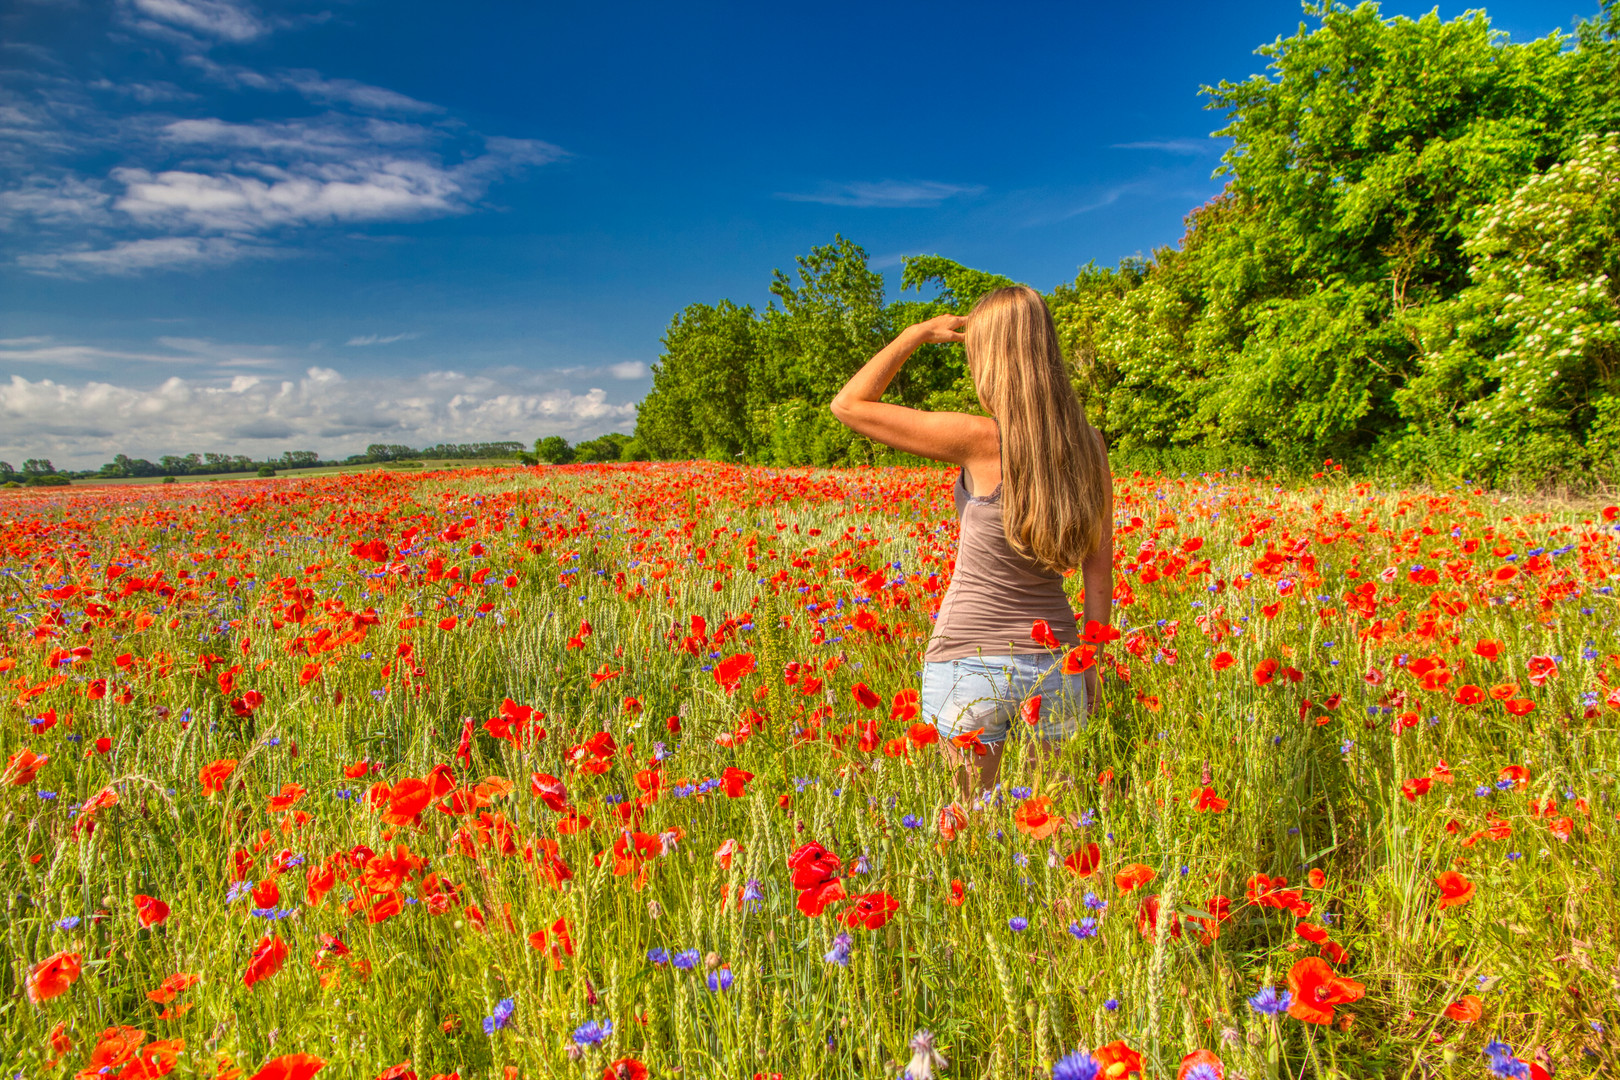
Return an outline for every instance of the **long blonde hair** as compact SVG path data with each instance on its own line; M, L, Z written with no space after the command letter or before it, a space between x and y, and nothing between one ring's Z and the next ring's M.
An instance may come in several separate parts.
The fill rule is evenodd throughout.
M1071 384L1052 317L1039 293L1026 286L1009 286L986 293L969 312L964 344L979 403L999 421L1002 470L1001 504L1005 537L1012 551L1056 573L1074 569L1103 542L1111 481L1102 440L1089 423Z

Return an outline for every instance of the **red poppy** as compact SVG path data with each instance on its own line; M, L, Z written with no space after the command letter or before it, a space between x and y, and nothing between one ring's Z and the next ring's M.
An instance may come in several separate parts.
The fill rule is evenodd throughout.
M1119 639L1121 635L1120 631L1110 624L1105 624L1092 620L1087 620L1082 635L1083 641L1095 644L1105 644ZM1188 548L1189 552L1197 548Z
M1063 817L1050 811L1051 799L1045 796L1036 796L1024 801L1014 813L1014 820L1019 831L1035 839L1045 839L1065 824Z
M939 742L940 739L936 728L932 724L914 723L907 731L906 737L918 748Z
M1228 800L1216 797L1213 787L1205 787L1194 794L1193 808L1198 811L1206 811L1218 813L1224 811L1229 805Z
M1068 675L1074 675L1079 674L1093 667L1095 662L1096 650L1092 644L1083 644L1067 652L1063 665L1063 674Z
M647 1068L640 1062L633 1058L622 1058L613 1061L606 1066L602 1074L602 1080L647 1080L649 1074Z
M980 727L968 732L954 736L950 740L952 745L961 750L970 751L976 756L982 756L989 753L989 748L982 743L979 738L984 729Z
M133 898L137 909L138 920L144 928L162 924L170 914L170 908L168 904L162 901L143 894L138 894Z
M878 929L887 923L899 909L899 903L895 898L884 892L873 892L852 897L853 906L840 917L847 926L854 927L860 926L870 930Z
M1436 877L1435 883L1443 893L1438 906L1443 909L1468 903L1472 899L1475 889L1474 883L1457 871L1445 871Z
M1042 695L1036 694L1022 702L1020 708L1021 719L1033 728L1038 725L1041 717Z
M1478 1021L1481 1017L1483 1012L1481 999L1473 995L1466 995L1455 1002L1447 1006L1444 1012L1447 1017L1459 1023L1472 1023Z
M1082 844L1064 859L1064 865L1072 872L1081 877L1089 877L1100 868L1100 847L1094 842Z
M557 777L541 773L533 773L531 777L531 793L542 800L545 805L554 811L561 812L566 809L568 793L565 784Z
M27 992L30 1000L36 1004L59 996L67 991L80 976L82 954L63 951L49 956L31 968L26 979Z
M1233 666L1236 662L1235 657L1230 653L1222 650L1213 657L1211 663L1212 669L1216 672L1223 671Z
M1213 1071L1216 1080L1224 1080L1225 1075L1223 1063L1219 1057L1211 1051L1204 1049L1199 1049L1191 1052L1182 1059L1177 1075L1177 1080L1187 1080L1189 1074L1194 1067L1201 1065L1206 1066Z
M1152 938L1156 936L1161 904L1158 894L1147 894L1140 902L1137 915L1137 927L1142 936ZM1182 935L1181 918L1172 911L1169 932L1170 937L1179 939Z
M273 934L267 934L256 946L244 972L243 981L244 985L250 988L257 983L275 974L282 968L288 953L287 945L278 937Z
M1254 672L1254 680L1257 685L1263 686L1269 684L1273 679L1280 665L1279 661L1269 658L1262 661L1256 668Z
M809 918L821 915L828 904L845 898L846 894L839 878L833 878L800 890L795 907Z
M852 694L856 702L864 708L869 709L877 707L881 702L879 696L862 682L857 682L852 689Z
M724 658L715 665L712 672L715 679L728 694L734 693L740 685L741 679L755 670L755 659L752 653L743 653Z
M298 1053L281 1056L268 1061L254 1075L250 1080L308 1080L321 1070L327 1062L323 1059L311 1054Z
M1150 867L1139 863L1134 863L1126 866L1116 873L1114 880L1120 894L1123 895L1152 880L1157 875Z
M1324 887L1326 880L1325 873L1319 868L1312 868L1307 875L1307 881L1310 887L1320 889Z
M38 755L25 747L9 757L5 771L0 774L0 783L15 786L25 785L33 782L38 771L48 763L49 759L48 755Z
M741 797L745 792L746 784L754 777L753 773L732 767L727 767L721 775L722 788L727 796L733 798Z
M1361 999L1366 992L1363 984L1339 977L1325 961L1318 957L1307 957L1297 962L1290 971L1287 978L1293 1001L1288 1011L1291 1016L1308 1023L1330 1023L1333 1018L1333 1005L1352 1003Z
M963 884L960 880L954 879L950 882L950 895L946 902L953 906L961 906L965 900L965 889Z
M806 889L837 877L841 871L841 859L817 842L803 844L788 856L787 862L792 874L792 887L796 889Z
M205 794L211 796L223 790L224 783L237 766L237 759L219 759L200 769L199 780Z
M1056 649L1060 647L1060 643L1053 633L1049 624L1046 620L1034 620L1030 636L1033 641L1050 649Z
M1102 1067L1098 1080L1124 1080L1134 1074L1140 1076L1143 1072L1143 1065L1140 1053L1132 1049L1122 1040L1117 1041L1097 1047L1093 1055Z

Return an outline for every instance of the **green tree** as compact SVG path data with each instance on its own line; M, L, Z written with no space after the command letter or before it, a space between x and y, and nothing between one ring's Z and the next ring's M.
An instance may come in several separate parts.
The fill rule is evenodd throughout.
M554 435L537 439L535 446L536 456L542 461L555 465L566 465L574 459L574 450L564 437Z

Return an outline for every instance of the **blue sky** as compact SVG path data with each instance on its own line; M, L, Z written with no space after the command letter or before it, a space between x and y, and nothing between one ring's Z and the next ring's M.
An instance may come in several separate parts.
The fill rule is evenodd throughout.
M1203 109L1198 86L1263 71L1255 46L1293 33L1304 17L1294 2L1183 3L659 5L307 0L11 0L0 8L0 458L51 457L59 467L94 467L118 452L353 453L372 442L433 443L629 431L670 317L687 303L727 298L764 307L771 270L840 232L864 246L896 295L902 255L933 252L1050 289L1092 259L1105 265L1177 240L1184 213L1216 192L1219 115ZM1494 26L1524 41L1596 13L1597 2L1518 0L1490 7ZM1384 3L1383 14L1422 15L1426 4Z

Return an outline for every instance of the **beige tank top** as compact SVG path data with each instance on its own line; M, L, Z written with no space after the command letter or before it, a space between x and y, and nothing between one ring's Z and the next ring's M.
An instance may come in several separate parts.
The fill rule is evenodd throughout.
M999 484L988 496L974 496L967 490L965 468L958 475L954 493L960 523L958 552L952 577L923 657L925 662L946 661L977 655L995 656L1051 651L1031 638L1033 622L1045 619L1057 640L1068 647L1080 644L1076 620L1063 587L1063 576L1043 568L1018 555L1008 546L1003 529Z

